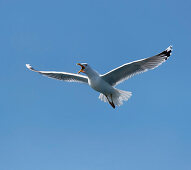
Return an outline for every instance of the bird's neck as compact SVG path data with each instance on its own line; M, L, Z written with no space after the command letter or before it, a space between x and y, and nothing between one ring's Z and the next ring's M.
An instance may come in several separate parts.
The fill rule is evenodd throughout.
M94 70L91 68L90 67L86 73L86 75L90 78L94 77L99 76L99 73Z

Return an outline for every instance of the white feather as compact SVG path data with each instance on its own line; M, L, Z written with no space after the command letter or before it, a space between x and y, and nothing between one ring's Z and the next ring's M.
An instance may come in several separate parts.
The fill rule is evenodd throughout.
M125 64L119 67L114 69L103 75L102 76L103 79L111 85L114 86L124 81L137 74L139 74L148 71L149 69L153 69L157 67L167 60L171 54L172 50L172 46L169 46L166 50L152 57L147 58L139 60Z
M77 82L84 83L88 83L88 77L86 76L76 74L64 72L48 71L38 71L33 68L30 64L26 64L26 67L32 71L39 73L45 76L49 76L48 77L60 80L71 82Z

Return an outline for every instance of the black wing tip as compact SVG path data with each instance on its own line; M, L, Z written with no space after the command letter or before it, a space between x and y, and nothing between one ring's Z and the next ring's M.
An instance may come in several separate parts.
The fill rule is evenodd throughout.
M173 50L172 48L172 45L171 45L165 50L166 52L166 57L167 55L166 59L167 61L168 57L172 56L171 55Z
M164 52L165 56L169 57L172 53L172 49L173 51L172 46L171 44Z
M166 50L159 54L160 56L161 54L163 58L164 56L166 61L171 55L173 50L172 48L172 45L170 45Z

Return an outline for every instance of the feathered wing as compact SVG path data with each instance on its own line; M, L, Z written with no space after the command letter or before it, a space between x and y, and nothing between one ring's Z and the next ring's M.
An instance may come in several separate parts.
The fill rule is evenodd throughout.
M149 69L153 69L157 67L167 60L171 54L172 50L172 46L169 46L166 50L154 56L147 58L139 60L129 63L123 65L103 75L102 76L103 79L111 85L114 86L120 83L137 74L148 71Z
M31 70L33 71L49 77L52 78L65 81L69 82L73 82L88 83L88 78L85 76L71 73L63 72L47 71L40 71L36 70L28 64L26 64L26 67Z

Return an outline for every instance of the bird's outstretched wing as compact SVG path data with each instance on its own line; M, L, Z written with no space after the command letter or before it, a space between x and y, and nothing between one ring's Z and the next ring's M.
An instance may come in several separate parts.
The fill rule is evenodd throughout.
M102 74L102 78L111 85L114 86L120 83L137 74L148 71L149 69L153 69L157 67L167 60L171 54L172 50L172 46L169 46L166 50L154 56L147 58L139 60L125 64L115 69L114 69L107 73L103 75Z
M71 73L63 72L47 71L38 71L36 70L28 64L26 64L26 67L31 70L33 71L49 77L52 78L65 81L69 82L73 82L88 83L88 78L85 76Z

